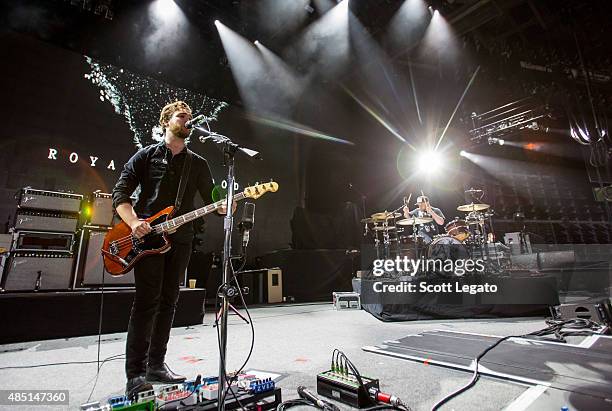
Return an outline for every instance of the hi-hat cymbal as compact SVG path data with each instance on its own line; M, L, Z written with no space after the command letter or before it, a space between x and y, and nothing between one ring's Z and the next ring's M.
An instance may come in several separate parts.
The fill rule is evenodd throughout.
M491 206L490 205L482 203L470 203L472 204L461 205L457 207L458 212L459 211L465 212L482 211L487 209Z
M390 219L394 218L398 218L402 216L402 214L397 212L389 212L385 211L383 212L375 213L370 216L374 220L378 220L378 221Z
M400 220L396 222L397 225L406 226L416 225L429 223L433 221L433 218L425 217L410 217L412 218L408 218Z

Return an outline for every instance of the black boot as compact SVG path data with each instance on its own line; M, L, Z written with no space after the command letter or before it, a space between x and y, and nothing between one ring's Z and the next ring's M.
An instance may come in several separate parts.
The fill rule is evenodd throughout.
M175 373L170 370L168 366L164 363L163 365L159 366L153 366L149 365L147 369L146 377L146 381L150 383L158 383L167 384L180 383L184 382L186 378Z
M126 391L125 395L131 400L135 399L136 395L140 392L152 390L153 388L151 384L147 383L144 376L139 376L134 378L128 379L126 386Z

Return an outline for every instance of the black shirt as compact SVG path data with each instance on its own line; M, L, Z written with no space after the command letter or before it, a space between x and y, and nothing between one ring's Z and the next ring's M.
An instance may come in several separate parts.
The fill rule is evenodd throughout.
M430 242L436 234L438 234L437 224L433 220L432 222L424 224L419 225L417 235L423 237L426 242ZM409 217L425 217L432 218L431 214L426 211L420 210L420 208L417 208L409 212ZM445 217L441 210L435 207L431 207L434 212L440 217L444 220Z
M173 156L171 151L163 141L159 143L150 145L141 149L130 158L124 167L112 193L114 208L122 203L131 202L131 196L138 186L140 186L140 193L134 208L137 215L141 218L150 217L166 207L175 205L178 188L188 148ZM175 211L174 216L179 216L195 209L193 202L197 190L206 204L211 203L214 184L207 161L200 156L192 152L193 157L187 184L180 209ZM185 224L178 229L173 239L190 241L193 236L193 224Z

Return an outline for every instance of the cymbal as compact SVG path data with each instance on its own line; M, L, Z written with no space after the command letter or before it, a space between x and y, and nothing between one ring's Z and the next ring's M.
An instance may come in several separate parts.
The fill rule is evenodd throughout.
M412 218L408 218L400 220L396 222L397 225L406 226L416 225L429 223L433 221L433 218L425 217L410 217Z
M471 188L468 190L463 191L466 193L482 193L483 191L484 190Z
M374 228L373 226L373 230L378 231L390 231L395 230L398 228L394 226L375 226Z
M465 212L482 211L487 209L491 206L490 205L482 203L470 203L472 204L461 205L457 207L458 212L459 211Z
M402 215L401 213L395 212L396 213L390 212L385 211L383 212L375 213L370 216L374 220L384 220L401 217Z
M363 223L364 223L368 224L374 222L374 219L370 218L365 218L360 220L362 224Z

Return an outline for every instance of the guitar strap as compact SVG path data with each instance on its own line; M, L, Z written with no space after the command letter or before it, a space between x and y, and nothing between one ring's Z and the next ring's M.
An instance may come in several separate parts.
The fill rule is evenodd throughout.
M188 148L186 151L186 155L179 183L179 187L177 192L177 196L175 202L175 209L176 213L180 209L184 194L186 186L188 181L191 165L193 154Z

